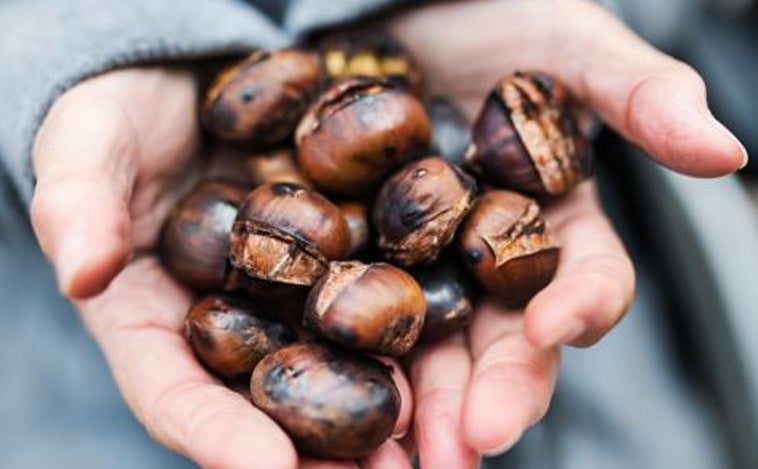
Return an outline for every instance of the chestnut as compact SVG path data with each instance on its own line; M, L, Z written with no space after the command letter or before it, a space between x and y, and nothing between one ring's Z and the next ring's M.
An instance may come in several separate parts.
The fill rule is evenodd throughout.
M219 375L230 378L251 372L257 363L267 354L295 340L293 333L286 325L267 319L249 300L229 295L210 295L200 300L191 307L185 321L185 335L196 354L205 365Z
M449 100L442 96L434 96L425 102L425 107L431 122L432 128L431 152L439 155L454 164L461 166L465 163L464 156L471 139L471 129L464 114Z
M296 184L308 188L312 187L310 183L297 166L294 156L294 151L288 147L263 153L258 153L248 156L247 162L250 178L254 186L257 186L269 183L284 182Z
M511 191L497 190L483 193L460 230L459 243L468 267L488 292L498 297L511 306L522 306L551 281L557 269L559 251L545 222L541 217L539 205L533 200Z
M378 246L393 261L405 266L411 266L435 260L442 248L451 242L458 226L472 205L476 187L474 179L441 157L429 157L408 164L387 180L383 185L376 199L373 215L375 225L378 235Z
M421 288L411 275L396 267L383 263L366 264L356 261L331 262L327 273L315 284L308 297L303 318L304 325L320 336L345 347L384 355L398 356L407 352L415 343L422 328L426 304Z
M350 240L348 228L338 207L316 192L291 183L274 183L260 186L249 193L243 202L232 228L230 253L231 264L249 276L258 279L289 284L307 286L313 284L326 270L328 261L343 258L348 252Z
M431 133L429 121L421 103L404 88L384 78L364 78L349 78L336 83L320 96L308 111L296 130L296 142L298 146L298 162L304 173L318 187L326 191L342 195L355 196L370 192L387 173L427 149Z
M400 411L400 394L391 376L390 368L372 358L352 354L337 348L315 343L297 343L282 348L264 357L253 372L250 386L253 403L286 431L298 449L316 457L334 459L356 459L371 453L391 435Z
M350 235L350 246L348 255L353 255L365 250L368 247L371 234L371 229L369 225L369 211L368 207L365 203L357 202L342 202L339 206L348 228Z
M585 137L579 132L573 100L564 86L551 76L538 72L516 74L501 79L486 100L474 124L472 142L467 150L465 158L471 169L494 186L535 195L562 195L593 173L593 158L591 147Z
M205 180L198 183L185 197L180 200L169 216L164 227L160 243L160 252L163 264L171 274L183 284L193 289L205 291L216 290L223 287L228 269L227 257L229 248L229 235L239 207L247 191L238 185L220 180Z
M468 274L455 257L448 255L435 262L421 267L410 272L420 285L423 291L427 306L423 327L420 334L419 342L432 342L443 338L466 327L471 321L474 311L472 301L473 290Z
M276 144L290 136L312 97L317 91L321 78L321 64L316 54L292 49L282 49L273 52L258 50L239 63L224 70L211 85L201 111L201 119L206 128L221 138L232 141L262 144Z

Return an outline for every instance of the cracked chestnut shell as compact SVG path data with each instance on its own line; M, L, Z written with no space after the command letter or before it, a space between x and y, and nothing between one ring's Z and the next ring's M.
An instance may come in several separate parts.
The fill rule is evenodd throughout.
M297 166L294 156L294 151L288 148L284 148L263 153L258 153L248 156L247 161L247 166L251 181L254 187L269 183L285 182L299 185L307 188L311 188L311 184Z
M204 291L221 289L224 285L228 269L229 236L239 207L247 191L238 185L219 180L206 180L198 183L185 197L180 200L169 216L164 227L161 239L160 250L162 262L172 275L185 285L193 289Z
M593 158L590 144L580 132L576 120L575 106L565 87L551 76L538 72L528 73L518 73L501 79L486 100L474 124L472 142L466 153L466 161L473 171L481 176L494 186L536 195L562 195L593 173Z
M399 268L383 263L366 264L356 261L330 263L328 272L315 284L308 297L304 315L304 324L318 335L345 347L383 355L398 356L407 352L415 343L422 327L426 305L422 289L412 276Z
M347 196L355 196L371 192L387 173L427 149L430 137L430 123L421 103L403 87L383 78L352 78L336 83L323 93L311 107L297 128L298 162L304 173L318 187L326 191Z
M558 265L559 251L545 222L541 217L539 205L533 200L511 191L498 190L487 192L481 196L460 231L459 244L468 267L488 292L500 298L512 306L521 306L525 304L552 280Z
M371 235L371 228L369 224L369 208L365 203L357 202L342 202L339 206L348 228L350 235L350 243L349 256L363 251L367 249Z
M222 71L210 87L201 111L201 118L206 128L221 138L232 141L274 145L290 136L319 85L321 77L321 67L317 54L291 49L282 49L275 51L256 51L239 63Z
M229 295L210 295L195 303L189 311L185 321L185 335L196 354L205 365L219 375L230 378L251 372L257 363L267 354L295 340L294 333L285 325L266 318L250 301Z
M441 96L434 96L424 103L432 125L431 153L440 155L453 164L464 166L464 156L471 139L471 128L462 112L449 100Z
M275 183L261 186L250 192L245 199L234 222L231 235L230 258L232 266L253 278L267 281L306 286L313 284L326 270L328 261L343 258L348 251L350 241L348 228L338 207L316 192L294 184L286 183Z
M432 342L443 338L466 327L471 321L474 311L471 299L472 295L472 286L466 271L452 256L446 256L438 261L414 270L410 272L418 282L423 291L427 306L422 330L419 338L420 342Z
M313 456L332 459L356 459L371 453L390 436L400 412L400 395L391 376L390 368L375 359L350 353L340 349L317 343L300 343L284 347L266 356L254 370L250 384L253 403L281 426L288 434L298 449Z
M373 215L374 222L378 235L378 246L390 260L405 266L412 266L434 260L442 249L452 241L458 226L472 206L476 187L474 179L441 157L429 157L408 164L384 183L376 199Z

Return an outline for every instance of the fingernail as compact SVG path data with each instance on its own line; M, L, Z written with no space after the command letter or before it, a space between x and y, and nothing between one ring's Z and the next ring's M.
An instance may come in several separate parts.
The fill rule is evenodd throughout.
M503 454L509 450L522 438L523 432L517 432L514 436L507 440L502 444L498 446L491 449L484 450L480 453L486 457L494 457Z
M545 341L545 346L550 347L569 343L582 335L585 331L586 327L583 321L577 318L572 317L562 322L559 326L555 328L552 334L548 335L549 340Z
M87 247L87 237L80 232L75 226L72 226L67 233L64 234L60 242L60 246L57 252L55 266L60 290L63 294L67 294L71 289L72 284L80 268L87 249L91 249L93 246Z
M399 440L403 438L407 435L407 429L402 429L404 430L398 430L397 432L392 434L391 437L392 439Z
M717 127L721 133L731 140L737 148L741 160L739 165L738 170L743 168L747 165L749 160L749 156L747 150L741 141L721 122L714 116L709 112L709 118L713 123Z

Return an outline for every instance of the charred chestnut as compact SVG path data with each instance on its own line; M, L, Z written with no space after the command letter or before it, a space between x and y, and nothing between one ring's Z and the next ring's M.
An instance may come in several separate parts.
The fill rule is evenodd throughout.
M439 157L430 157L408 164L386 181L378 194L374 208L374 222L378 235L378 245L390 259L405 266L411 266L430 261L435 259L443 247L451 242L459 224L471 207L476 187L474 180L457 167Z
M228 295L211 295L202 299L191 308L185 320L185 334L195 353L206 366L219 375L230 378L251 372L257 363L267 354L295 340L294 336L290 329L283 324L268 319L250 302L241 298Z
M473 130L473 141L466 153L466 160L470 167L494 186L511 189L536 195L557 195L564 194L580 182L590 176L593 170L593 158L590 144L579 131L575 115L575 106L565 87L552 77L542 73L518 73L501 79L487 99L475 122Z
M430 342L438 340L464 328L469 324L473 316L473 307L471 299L473 290L467 273L452 256L446 256L438 261L424 266L411 272L422 288L427 306L423 327L419 338L419 342Z
M557 268L559 252L545 223L540 214L540 208L536 202L515 192L500 190L488 192L482 195L469 215L460 233L460 246L469 268L488 291L513 306L522 306L551 281Z
M432 125L431 151L443 157L450 162L460 166L464 164L464 156L471 139L471 128L462 112L451 102L441 96L434 96L424 104Z
M390 171L427 149L430 137L430 123L421 103L404 88L385 79L363 78L353 78L338 82L321 95L309 110L297 128L298 162L305 174L318 187L327 191L343 195L359 195L369 192Z
M224 70L211 85L202 109L202 121L208 129L220 137L232 141L244 141L262 144L274 144L290 136L319 85L322 67L316 54L290 49L283 49L274 52L256 51L241 62Z
M229 249L229 238L233 222L237 214L239 205L245 196L246 190L234 184L218 180L211 181L207 180L199 183L178 203L169 216L163 231L161 241L161 254L163 263L173 276L190 288L206 291L223 288L228 268L227 256Z
M350 243L349 256L362 251L368 247L371 231L369 224L369 213L367 204L357 202L346 202L339 205L341 211L347 225L350 235Z
M365 264L355 261L330 263L328 272L315 284L309 295L304 314L304 324L320 336L346 347L385 355L398 356L407 352L415 344L422 326L426 305L421 288L411 275L396 267L385 263Z
M342 350L315 343L302 343L288 346L266 356L254 370L250 384L253 403L281 426L289 435L299 450L321 458L355 459L369 454L390 436L400 412L400 395L391 376L390 369L375 359L351 354Z
M230 254L231 265L253 278L296 285L310 285L326 271L328 261L343 258L348 251L350 241L348 229L339 209L320 194L297 185L286 183L276 183L261 186L250 192L245 199L232 228Z
M310 183L297 166L292 149L280 149L264 153L258 153L251 155L247 158L247 162L250 178L254 186L257 186L269 183L275 183L282 182L296 184L310 189Z

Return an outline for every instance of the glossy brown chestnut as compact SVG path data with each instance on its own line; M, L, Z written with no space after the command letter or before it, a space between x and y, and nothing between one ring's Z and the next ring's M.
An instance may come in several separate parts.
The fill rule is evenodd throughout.
M455 258L451 256L445 256L438 261L421 267L410 272L422 287L427 306L423 327L419 338L420 342L432 342L443 338L466 327L470 322L473 316L473 307L471 299L473 291L468 274Z
M315 284L309 295L304 314L304 324L318 335L348 348L385 355L398 356L407 352L415 343L422 327L426 305L421 288L411 275L396 267L384 263L366 264L356 261L330 263L328 272Z
M430 137L430 123L421 103L403 87L386 79L370 78L352 78L338 82L321 95L309 110L297 128L298 162L305 174L318 187L326 191L344 195L360 195L371 191L387 173L427 149Z
M529 73L518 73L501 79L487 99L474 124L472 142L466 153L466 160L470 167L494 186L536 195L559 195L565 193L593 173L593 158L590 143L579 133L575 115L575 106L565 87L552 77L542 73Z
M230 378L251 372L257 363L267 354L295 340L293 333L286 325L266 318L250 301L229 295L210 295L197 302L190 310L185 321L185 334L195 353L206 366L219 375Z
M163 230L160 247L162 262L175 278L190 288L205 291L221 289L224 284L228 268L229 235L239 206L247 191L242 187L219 180L206 180L200 182L178 203L169 216Z
M321 74L321 64L316 54L292 49L283 49L272 52L258 50L239 63L224 70L211 85L202 108L202 121L209 130L225 140L251 142L261 144L272 144L280 142L292 134L296 125L319 86Z
M369 222L369 212L368 207L365 203L355 202L345 202L338 205L346 222L350 235L350 243L349 256L355 254L364 250L368 247L371 234Z
M291 183L276 183L260 186L248 194L233 225L231 237L230 259L233 266L253 278L296 285L312 285L326 270L328 261L343 258L348 251L350 240L348 228L338 207L316 192Z
M444 246L451 242L458 226L472 205L476 187L474 179L441 157L429 157L408 164L386 181L377 196L374 208L373 217L378 236L378 246L393 261L405 266L411 266L434 260Z
M285 148L263 153L258 153L248 156L247 162L250 178L254 186L258 186L264 184L282 182L296 184L307 188L311 188L311 184L297 166L294 155L294 150Z
M459 242L467 264L476 277L489 292L513 306L520 306L526 303L552 280L558 265L559 251L553 240L552 236L540 214L540 209L536 202L515 192L499 190L487 192L482 195L469 215L460 233Z
M400 395L391 376L390 369L375 359L352 354L343 350L316 343L301 343L288 346L266 356L254 370L251 381L252 402L281 426L289 435L299 450L321 458L355 459L369 454L390 436L400 411Z
M471 128L462 112L449 100L441 96L434 96L424 103L432 125L431 152L441 156L452 163L461 166L465 164L464 156L471 139Z

